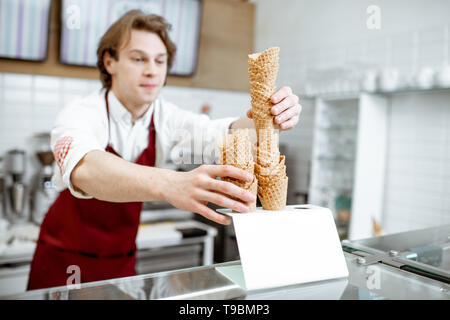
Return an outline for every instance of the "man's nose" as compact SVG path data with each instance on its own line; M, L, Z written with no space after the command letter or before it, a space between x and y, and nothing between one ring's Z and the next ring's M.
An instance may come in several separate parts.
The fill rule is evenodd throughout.
M156 74L156 65L155 61L151 60L149 60L148 63L145 64L144 74L147 76L152 76Z

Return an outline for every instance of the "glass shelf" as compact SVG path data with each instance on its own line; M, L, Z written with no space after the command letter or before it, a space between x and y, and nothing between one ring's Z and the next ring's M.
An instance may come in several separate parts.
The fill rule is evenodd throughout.
M329 131L340 130L356 130L357 128L356 124L351 126L327 126L329 127L321 126L320 126L315 127L319 130Z
M354 100L359 99L359 94L390 95L402 94L419 93L433 93L450 92L450 87L444 87L434 86L430 88L417 88L411 87L399 88L395 90L389 91L383 91L379 90L373 91L368 91L362 90L357 92L353 92L331 93L327 93L311 95L301 95L301 98L306 99L311 99L334 100Z
M423 275L433 277L438 277L445 280L450 284L450 224L442 226L410 231L383 236L346 242L345 245L350 248L376 254L395 252L396 256L394 260L405 265L403 269Z
M318 155L317 158L320 161L340 161L351 162L355 161L355 158L353 157L334 156L328 156Z

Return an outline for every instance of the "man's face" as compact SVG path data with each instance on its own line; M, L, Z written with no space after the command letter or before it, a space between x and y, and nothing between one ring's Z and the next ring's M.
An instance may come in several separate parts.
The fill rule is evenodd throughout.
M105 55L105 63L107 70L112 76L112 88L116 94L120 95L121 102L130 107L139 107L145 104L152 103L157 97L165 82L167 71L167 63L168 55L165 45L157 34L151 32L139 30L132 30L130 40L126 46L121 48L118 53L119 58L117 60Z

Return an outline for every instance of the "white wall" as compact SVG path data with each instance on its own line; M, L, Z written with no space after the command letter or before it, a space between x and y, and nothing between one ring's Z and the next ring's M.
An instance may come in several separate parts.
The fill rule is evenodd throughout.
M450 1L446 0L338 0L285 0L281 1L255 0L256 8L255 37L255 51L261 51L271 46L280 46L280 62L279 83L289 83L297 93L304 93L306 79L317 74L321 68L335 68L353 63L357 71L363 71L362 67L374 65L381 68L389 62L403 71L409 72L413 65L414 57L412 48L414 34L418 35L419 43L417 67L427 66L436 67L442 65L444 57L444 28L450 25ZM413 95L395 96L390 107L384 203L382 227L387 232L394 232L450 222L450 210L447 199L450 191L447 181L449 173L445 164L448 160L448 130L450 111L450 95L446 93L441 95ZM366 25L368 15L366 11L369 5L378 5L381 11L381 30L369 30ZM387 55L387 39L391 39L391 55ZM327 80L318 78L323 82Z
M281 62L279 79L283 82L293 84L298 92L302 91L303 81L308 69L342 65L349 62L380 64L386 63L386 36L391 38L393 54L391 58L394 63L401 64L406 68L412 65L412 46L413 32L418 30L423 46L433 51L431 56L424 52L419 52L419 63L441 63L443 56L442 44L445 25L450 25L450 0L379 0L375 1L369 0L285 0L281 1L263 0L255 0L256 8L255 37L255 46L258 51L271 46L281 46L280 56ZM371 5L378 5L381 11L381 30L369 30L366 25L368 15L365 10Z
M389 133L387 149L384 210L383 211L383 222L388 233L441 225L450 223L450 110L450 91L444 92L421 93L396 95L391 98Z
M422 29L450 23L450 2L446 0L435 0L431 1L421 0L321 0L314 1L304 0L284 0L280 1L266 0L256 0L256 27L255 34L256 48L260 49L269 45L278 45L287 50L291 49L316 48L343 42L348 43L366 38L400 33L416 29ZM366 25L368 15L365 10L371 5L378 5L381 11L381 30L369 30Z

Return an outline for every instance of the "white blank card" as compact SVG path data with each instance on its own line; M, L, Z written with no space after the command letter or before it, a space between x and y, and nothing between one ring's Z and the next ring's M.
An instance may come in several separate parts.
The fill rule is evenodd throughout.
M276 287L339 278L348 277L348 270L333 217L330 209L309 205L292 205L281 211L272 211L259 208L254 212L248 213L232 213L230 209L218 209L218 212L232 216L244 277L247 290L252 290Z

